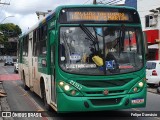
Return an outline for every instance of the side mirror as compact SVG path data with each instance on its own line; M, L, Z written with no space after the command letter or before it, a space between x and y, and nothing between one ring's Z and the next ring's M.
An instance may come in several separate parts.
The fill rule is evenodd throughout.
M145 32L143 32L144 45L145 50L145 54L147 57L148 53L148 45L147 40L147 36Z
M55 30L52 30L50 33L50 44L53 44L55 42L56 38L56 34Z

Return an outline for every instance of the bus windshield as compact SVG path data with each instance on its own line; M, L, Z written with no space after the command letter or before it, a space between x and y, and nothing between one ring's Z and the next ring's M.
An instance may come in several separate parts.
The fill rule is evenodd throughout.
M128 27L120 26L122 27L117 26L104 27L93 27L95 26L90 27L82 25L75 27L61 27L60 29L60 33L59 56L59 64L61 68L63 71L75 74L94 75L111 75L118 74L127 73L139 70L143 67L142 44L142 35L141 31L139 27Z

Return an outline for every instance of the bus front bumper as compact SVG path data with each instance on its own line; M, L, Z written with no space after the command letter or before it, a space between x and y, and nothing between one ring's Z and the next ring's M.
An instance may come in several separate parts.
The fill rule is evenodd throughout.
M58 111L56 111L60 113L71 112L77 112L94 111L98 111L111 110L126 109L130 108L145 107L146 105L146 96L147 92L146 87L144 87L141 92L136 93L132 94L119 95L115 96L96 97L76 97L68 96L64 93L58 93L58 101L57 105Z

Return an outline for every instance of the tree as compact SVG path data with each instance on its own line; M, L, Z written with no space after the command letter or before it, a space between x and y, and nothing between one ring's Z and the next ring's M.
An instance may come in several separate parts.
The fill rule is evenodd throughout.
M7 41L7 38L2 34L0 34L0 43L5 43L3 42Z
M5 24L0 24L0 31L3 33L4 37L4 38L13 37L18 37L22 32L19 26L12 23L7 23ZM5 39L1 40L2 41L6 42L5 41L8 39ZM0 38L1 39L2 39L2 37Z
M1 32L0 37L0 44L3 44L4 46L4 48L0 48L1 50L0 49L0 54L4 55L7 54L5 55L11 54L17 51L17 47L16 49L15 44L17 43L13 42L15 43L11 42L8 42L8 38L17 38L15 37L19 38L18 37L22 32L19 26L12 23L8 23L4 24L0 24L0 34Z

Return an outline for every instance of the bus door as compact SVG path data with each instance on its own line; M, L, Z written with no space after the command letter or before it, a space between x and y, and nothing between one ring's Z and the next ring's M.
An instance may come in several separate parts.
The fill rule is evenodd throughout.
M51 97L52 101L56 104L56 88L55 75L55 46L53 43L51 46ZM50 35L49 34L50 39L50 41L53 37L51 32L49 33Z
M28 61L29 70L28 68L29 78L29 86L32 91L33 86L32 79L32 63L33 65L32 61L33 63L32 58L32 45L33 37L33 33L32 31L29 35L29 39L28 48L28 59L29 63Z

